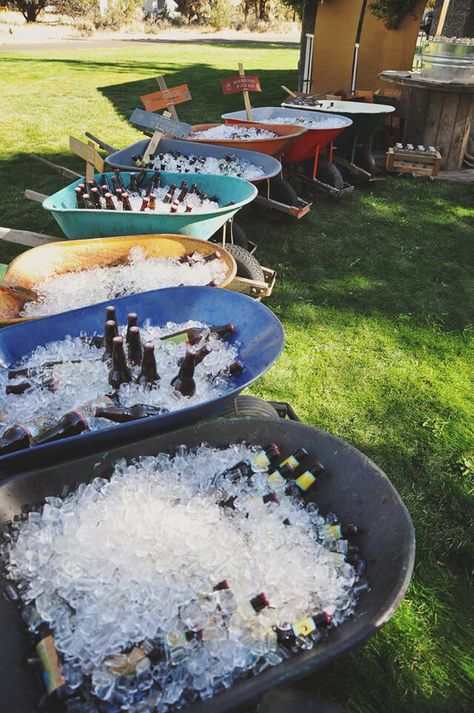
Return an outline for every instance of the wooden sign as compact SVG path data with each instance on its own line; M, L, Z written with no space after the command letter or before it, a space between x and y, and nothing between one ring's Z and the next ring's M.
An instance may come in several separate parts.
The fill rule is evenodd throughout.
M187 84L183 84L175 87L141 96L140 98L146 110L152 112L168 107L171 105L180 104L192 99L190 91Z
M191 131L192 126L183 122L175 121L164 116L146 111L136 108L129 119L132 124L139 126L143 128L168 134L181 138L185 138L189 136Z
M253 112L249 96L249 91L261 91L259 79L257 75L245 75L243 64L239 62L238 66L239 72L239 76L221 80L221 84L224 95L229 94L237 93L241 92L243 96L247 119L249 121L253 121Z
M245 91L262 92L258 75L245 75L232 77L221 80L222 91L224 95L232 94Z
M69 138L69 146L71 151L82 158L86 161L86 180L93 180L95 170L100 173L104 172L104 161L95 149L93 142L90 141L86 143L71 136Z

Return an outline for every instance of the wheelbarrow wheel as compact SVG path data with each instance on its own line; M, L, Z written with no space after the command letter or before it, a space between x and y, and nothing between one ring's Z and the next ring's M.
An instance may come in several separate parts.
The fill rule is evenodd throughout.
M239 396L233 399L232 405L226 408L219 416L224 418L241 417L263 417L275 419L279 418L278 413L272 405L259 397L247 396Z
M278 176L270 179L270 187L269 198L289 206L294 206L298 205L298 195L292 185L286 180ZM289 215L272 207L258 204L253 207L259 211L263 210L266 218L272 221L279 222L283 219L291 217ZM267 188L266 183L262 183L259 191L263 197L267 197Z
M323 160L318 163L317 179L338 190L344 189L344 180L338 168L332 163Z
M226 243L225 247L230 254L234 257L237 267L237 275L246 279L255 280L261 282L265 282L264 274L260 264L256 258L245 249L239 245L228 243Z
M232 224L232 229L228 224L226 227L226 240L225 247L227 248L233 244L241 247L247 250L248 248L248 240L244 229L234 220ZM210 237L210 242L218 243L222 244L224 231L224 227L223 227ZM230 232L232 230L232 237Z
M373 176L377 176L377 168L376 163L372 154L367 146L360 145L356 149L354 161L356 165L369 173Z

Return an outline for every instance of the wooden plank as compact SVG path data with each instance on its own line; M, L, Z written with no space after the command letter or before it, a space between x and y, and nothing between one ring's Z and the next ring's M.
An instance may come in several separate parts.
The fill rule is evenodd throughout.
M178 115L174 106L172 102L171 104L166 105L171 115L171 118L175 121L179 121ZM168 88L164 77L162 76L157 77L157 82L159 86L161 91L165 92Z
M17 244L31 247L35 247L49 243L57 242L61 241L61 238L31 231L26 231L0 227L0 239Z
M136 108L130 117L130 122L143 128L170 134L179 138L185 138L189 136L191 131L191 125L182 122L171 120L167 116L144 111Z
M436 31L436 36L441 36L443 31L450 3L450 0L444 0L441 10Z
M423 144L423 136L427 107L430 92L413 87L409 91L409 109L406 116L404 135L404 139L406 143L411 143L415 145Z
M104 161L95 149L93 143L91 142L86 143L71 136L69 138L69 146L71 151L85 160L86 162L91 164L100 173L104 172Z
M46 166L60 175L68 179L77 180L78 178L82 178L82 175L68 168L52 162L42 157L35 154L29 154L29 158L38 162Z
M27 189L24 192L24 197L29 200L40 203L42 204L45 199L49 197L48 195L33 190Z
M439 122L442 110L446 92L430 91L427 104L425 126L423 134L423 145L428 146L432 145L437 147L437 139L439 127Z
M159 143L163 135L160 131L155 131L152 137L149 142L147 147L142 157L142 162L146 165L150 159L150 155L155 153Z
M242 93L243 95L246 112L247 120L253 121L253 112L250 100L248 91L244 90ZM245 74L244 68L242 63L238 64L239 71L239 75L243 77Z
M466 148L474 113L474 98L472 95L464 94L460 96L456 118L452 134L449 152L459 156L460 163L457 168L461 168Z
M189 101L192 99L190 91L187 84L183 84L175 87L162 90L141 96L140 98L144 106L147 111L157 111L164 108L173 107L177 104ZM175 110L176 119L177 121L177 115Z
M438 137L437 135L436 146L439 150L443 158L442 163L443 168L448 169L458 169L462 163L462 157L459 156L459 150L453 154L449 155L449 150L451 143L459 102L460 94L449 93L444 97L443 107L439 122Z

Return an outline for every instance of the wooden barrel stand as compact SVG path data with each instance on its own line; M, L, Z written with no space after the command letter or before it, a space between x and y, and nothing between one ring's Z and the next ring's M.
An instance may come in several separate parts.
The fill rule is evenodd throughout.
M380 74L383 79L402 86L401 111L405 121L403 141L414 145L435 146L442 154L442 168L446 170L457 170L461 168L464 155L474 114L474 84L456 84L427 79L419 75L405 72L385 71Z

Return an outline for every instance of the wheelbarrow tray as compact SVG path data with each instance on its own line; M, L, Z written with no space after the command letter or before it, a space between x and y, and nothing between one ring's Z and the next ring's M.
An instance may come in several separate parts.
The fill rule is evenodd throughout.
M40 282L52 276L115 264L127 264L130 249L136 246L142 247L149 258L178 257L197 251L206 256L216 251L216 244L179 235L148 235L146 236L132 236L71 241L60 241L32 248L19 255L9 265L0 286L0 327L22 322L29 321L33 318L19 316L29 298L20 292L16 295L10 290L2 288L12 286L26 288L32 288ZM220 257L226 263L226 276L218 287L226 287L234 280L237 270L235 260L225 248L219 246Z
M205 143L225 147L229 150L234 147L249 150L266 154L270 156L281 156L291 150L291 146L301 138L307 131L305 127L298 127L290 125L267 125L263 122L253 122L245 121L247 127L267 130L277 134L277 137L265 138L255 138L250 140L236 139L235 140L225 139L193 138L193 133L191 133L189 138L182 140L196 144ZM202 131L219 126L219 124L200 124L192 126L192 132Z
M274 687L309 675L358 647L377 632L392 616L403 598L413 570L415 545L413 525L406 508L385 474L363 454L339 438L320 430L297 422L264 418L221 418L197 424L124 447L116 446L113 450L90 457L69 458L64 462L40 469L34 465L29 471L0 483L0 527L21 512L21 506L41 502L45 497L58 495L63 485L90 480L94 477L109 477L115 460L172 451L178 445L196 446L204 442L219 447L242 439L251 444L278 443L286 455L301 445L309 451L308 462L321 461L329 471L307 495L317 501L323 513L334 511L346 522L355 522L362 530L359 540L362 556L366 559L370 590L361 596L355 616L329 633L328 637L309 651L299 654L259 675L240 682L211 699L186 707L192 713L224 713L255 700ZM24 644L23 623L14 604L0 597L0 624L4 638L0 654L0 693L6 710L18 713L32 713L42 691L41 686L24 662L28 654ZM344 670L340 668L341 684L344 685Z
M284 341L283 327L277 317L261 303L237 292L215 288L187 286L161 289L124 297L52 316L8 327L0 331L0 368L6 368L30 353L39 345L62 339L67 335L78 336L82 329L89 335L103 332L105 308L107 304L116 305L119 324L127 324L127 314L132 311L138 312L140 325L149 318L154 326L163 326L169 321L180 323L193 319L209 324L235 323L238 331L228 342L238 344L239 359L244 363L243 373L229 380L229 389L223 395L203 403L186 407L179 410L124 424L117 424L99 431L89 432L26 450L0 456L0 472L4 463L10 461L22 462L32 457L34 462L43 462L46 457L56 458L62 453L67 453L76 441L81 451L107 447L127 441L131 441L219 413L230 404L235 396L269 369L281 352Z
M389 105L364 102L357 102L333 100L321 100L320 106L305 107L304 111L343 116L349 118L352 122L352 126L345 131L338 139L338 149L343 152L352 151L354 142L358 144L366 143L370 140L373 133L381 123L385 115L395 111L395 107ZM284 102L281 106L295 110L295 107L289 102Z
M193 181L199 189L209 195L218 195L220 207L209 212L195 213L160 213L87 209L78 209L74 190L84 179L80 179L44 200L42 206L51 212L68 239L168 233L185 235L203 240L207 240L230 218L237 213L240 208L254 199L258 190L250 183L238 178L206 174L193 174ZM178 185L183 179L183 174L171 172L161 172L165 184L174 183ZM129 172L122 172L125 180L129 180ZM152 176L154 171L148 171L148 177ZM236 203L230 206L226 205L231 201ZM114 173L104 174L111 177Z
M289 148L282 157L282 163L295 163L314 157L316 150L321 149L332 141L351 124L350 118L345 125L331 127L326 118L321 120L321 128L307 129ZM275 107L261 107L253 109L254 121L260 124L264 124L266 120L282 116L308 119L312 121L317 121L315 114L304 110ZM221 115L226 124L248 124L245 111L238 111ZM339 124L341 117L334 117ZM268 129L275 125L268 124Z
M194 141L191 146L189 141L162 138L159 143L154 153L176 151L186 156L223 158L231 155L254 164L264 171L264 176L251 182L255 184L281 174L281 164L276 158L263 152L249 151L248 147L242 148L236 148L232 144L231 151L225 146ZM118 168L122 170L132 171L138 170L132 156L143 155L150 140L146 139L135 143L124 149L111 154L106 160L107 164L112 168ZM190 180L195 174L190 172Z

